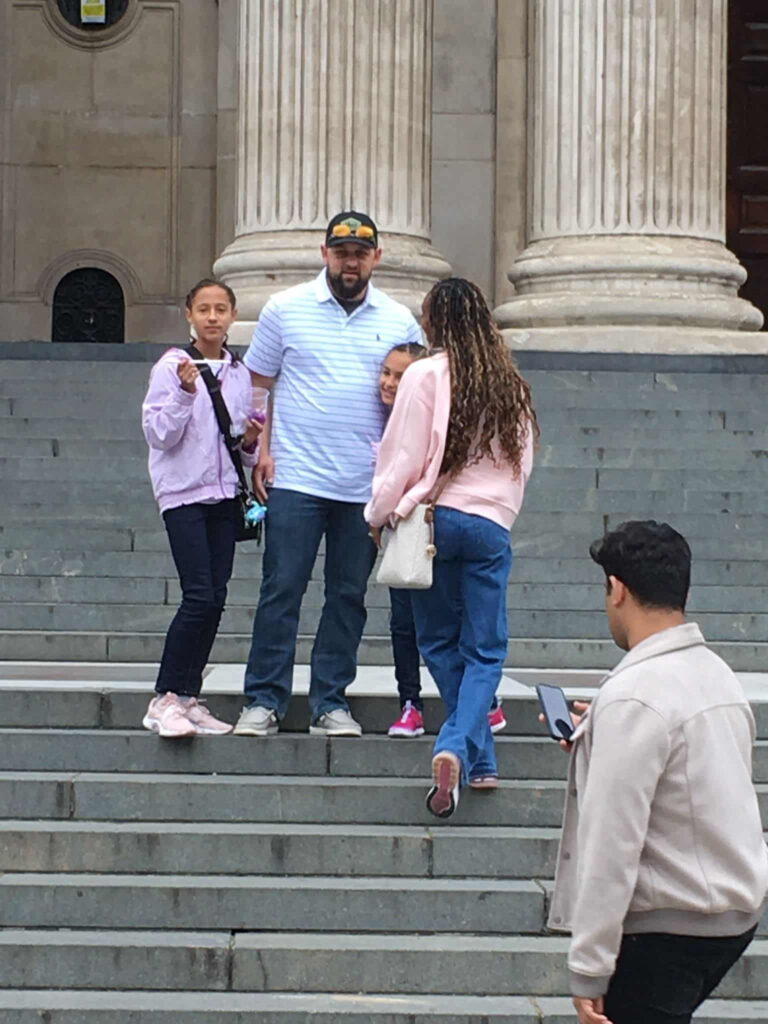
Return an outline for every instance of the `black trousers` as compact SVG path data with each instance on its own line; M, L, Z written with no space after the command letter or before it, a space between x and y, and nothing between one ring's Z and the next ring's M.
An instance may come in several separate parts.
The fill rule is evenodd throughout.
M227 499L216 503L187 505L167 510L163 516L182 591L182 601L168 630L155 689L158 693L173 692L181 695L198 696L202 686L202 678L216 635L224 607L235 554L236 532L240 508L237 499Z
M694 1011L712 992L749 945L756 931L756 927L741 935L730 937L701 937L664 934L624 935L614 974L605 998L604 1013L613 1024L689 1024Z

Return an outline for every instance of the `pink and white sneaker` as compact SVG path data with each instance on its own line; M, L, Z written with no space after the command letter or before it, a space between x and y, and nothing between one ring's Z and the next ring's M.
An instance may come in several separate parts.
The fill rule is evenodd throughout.
M412 705L412 701L406 701L400 716L388 730L389 737L415 737L423 735L425 731L424 726L422 713Z
M193 724L196 732L201 735L224 735L230 733L233 729L232 725L218 719L209 711L205 704L196 698L192 697L186 700L182 698L181 705L186 718Z
M502 707L501 700L496 708L488 712L488 721L492 733L495 734L504 730L507 726L507 722Z
M165 738L178 738L194 736L197 731L195 725L186 717L184 708L179 699L178 695L169 692L158 696L151 700L142 722L143 727Z

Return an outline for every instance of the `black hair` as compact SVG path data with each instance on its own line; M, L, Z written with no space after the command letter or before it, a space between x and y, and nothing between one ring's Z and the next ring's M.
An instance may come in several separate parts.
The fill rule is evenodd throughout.
M195 298L200 291L208 287L217 287L221 289L226 293L232 309L235 310L237 305L236 295L231 287L221 280L212 277L199 280L190 290L187 294L185 300L185 305L188 310L191 310ZM233 365L240 361L240 356L228 347L226 336L222 343L222 347L230 353Z
M668 524L647 519L647 521L626 521L591 544L590 557L605 571L607 588L611 590L607 577L614 576L624 584L639 603L644 606L684 611L690 586L691 550L685 538Z
M230 286L221 280L214 278L203 278L192 287L185 298L185 305L190 311L195 298L200 291L208 287L218 287L225 291L233 310L236 309L237 303L236 297L234 292Z
M427 347L421 344L414 342L409 342L405 343L400 343L394 346L389 352L398 352L407 354L417 359L424 357L427 353Z

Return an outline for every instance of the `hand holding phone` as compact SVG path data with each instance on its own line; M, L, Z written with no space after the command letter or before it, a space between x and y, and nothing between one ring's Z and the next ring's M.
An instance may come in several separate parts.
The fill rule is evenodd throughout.
M538 684L536 688L539 700L547 727L551 737L556 740L569 742L574 730L570 709L562 688L548 684Z

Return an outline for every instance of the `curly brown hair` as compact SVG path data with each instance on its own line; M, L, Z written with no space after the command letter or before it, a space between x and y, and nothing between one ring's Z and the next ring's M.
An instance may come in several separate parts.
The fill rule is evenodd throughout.
M538 422L532 403L530 386L518 371L515 361L495 323L481 290L474 283L462 278L452 277L439 281L431 290L424 302L425 326L432 350L445 350L449 360L451 384L451 411L441 472L453 475L486 457L494 458L493 445L497 442L502 454L518 475L529 432L537 440L539 436Z

